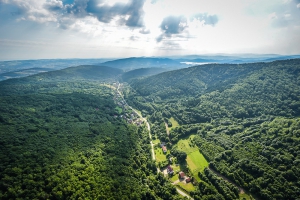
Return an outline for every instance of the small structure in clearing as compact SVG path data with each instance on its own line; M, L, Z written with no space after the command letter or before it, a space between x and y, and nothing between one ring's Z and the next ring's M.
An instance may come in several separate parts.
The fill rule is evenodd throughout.
M185 177L185 173L181 171L180 173L179 171L179 179L184 179Z
M169 165L168 164L167 169L168 174L172 175L174 173L173 168Z
M189 177L187 178L186 178L185 182L186 180L186 184L187 183L191 182L193 180Z
M166 146L162 146L163 153L167 153L167 149Z

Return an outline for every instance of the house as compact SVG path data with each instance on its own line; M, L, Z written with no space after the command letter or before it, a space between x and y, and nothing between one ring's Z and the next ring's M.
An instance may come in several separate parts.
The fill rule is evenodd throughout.
M167 147L166 146L162 146L163 153L167 153Z
M169 165L168 164L167 169L168 174L173 174L174 173L173 168Z
M181 171L180 173L179 171L179 179L184 179L185 177L185 173Z
M187 178L186 178L185 182L186 180L186 184L187 183L191 182L193 180L189 177Z

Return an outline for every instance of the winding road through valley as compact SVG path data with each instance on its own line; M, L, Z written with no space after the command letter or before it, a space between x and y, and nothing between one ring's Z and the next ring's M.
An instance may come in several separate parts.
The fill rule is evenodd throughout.
M120 83L118 83L118 85L116 89L119 94L122 98L124 102L126 102L126 105L140 117L145 123L147 127L149 134L151 149L152 155L152 159L155 160L155 156L154 145L152 141L152 139L150 125L147 120L147 118L143 118L143 116L136 110L130 106L128 105L122 94L119 90L120 86ZM192 198L187 194L181 190L177 187L176 188L177 192L181 195L188 198L188 199L192 199L193 200L193 198ZM157 172L159 173L161 172L159 168L157 168Z

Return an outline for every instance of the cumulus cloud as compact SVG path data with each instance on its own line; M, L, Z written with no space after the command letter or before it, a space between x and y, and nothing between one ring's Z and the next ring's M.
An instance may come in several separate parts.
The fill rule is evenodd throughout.
M62 9L63 9L63 5L62 1L56 0L49 0L51 1L47 1L44 5L44 8L50 11L58 11Z
M181 34L187 27L187 21L186 17L182 16L169 16L165 18L164 18L160 26L162 33L161 35L157 37L157 42L159 42L163 40L166 37L170 38L171 37L174 35Z
M166 34L168 35L171 34L178 34L182 32L187 26L187 19L183 16L169 16L165 18L164 18L160 26L161 30Z
M206 13L199 13L191 17L191 20L196 20L203 21L204 23L204 25L208 25L215 26L218 22L219 20L217 15L210 15Z
M11 1L6 0L2 0L1 2L4 6L8 6L8 9L11 10L11 15L15 17L18 21L23 20L34 21L42 23L47 22L53 22L57 21L57 17L55 16L56 14L51 12L44 7L45 2L41 1L33 0L29 0L25 1L21 0L9 0ZM61 3L60 1L52 0L47 2L46 2L49 9L54 9L55 7L59 7L59 3Z
M161 22L160 28L162 32L163 33L156 38L157 42L161 42L164 38L170 38L174 37L181 38L190 38L189 34L182 34L184 33L188 33L189 24L191 25L192 22L196 20L201 22L204 25L208 25L215 26L218 22L219 20L217 15L210 15L206 13L199 13L192 16L191 16L189 20L184 16L169 16L163 19L162 24Z
M15 15L22 15L21 20L28 20L40 22L50 21L54 22L58 22L61 27L67 28L71 21L75 21L79 18L93 17L97 18L99 22L105 23L109 23L113 21L118 25L125 26L133 28L137 28L144 27L144 23L143 18L145 13L144 12L143 7L146 0L130 0L126 3L118 2L112 5L110 4L108 0L81 0L67 1L70 3L66 3L66 1L56 0L43 0L45 1L37 0L0 0L0 4L6 4L14 6L17 8L12 13ZM66 22L66 24L62 23ZM73 18L74 20L70 19Z

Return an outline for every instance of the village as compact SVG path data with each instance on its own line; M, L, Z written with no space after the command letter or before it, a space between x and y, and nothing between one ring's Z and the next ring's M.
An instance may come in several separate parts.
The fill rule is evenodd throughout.
M152 149L153 158L157 161L158 172L162 173L165 177L169 179L172 184L177 186L176 189L181 195L191 198L188 194L194 189L193 183L196 181L193 176L190 175L189 170L182 166L178 164L176 158L171 156L170 151L167 147L166 142L161 142L156 140L154 145L151 141ZM121 118L130 124L134 124L140 127L145 121L138 112L128 105L123 96L121 92L122 84L115 82L112 86L114 89L114 100L117 105L115 109L117 113L113 116L116 118L118 117ZM155 151L153 150L155 145Z
M114 100L117 105L116 109L115 107L116 113L114 116L114 117L118 117L124 119L127 123L134 124L138 126L140 126L142 125L144 121L143 120L127 103L124 99L119 90L119 89L121 86L121 84L119 83L113 83L113 87L117 88L114 91Z

